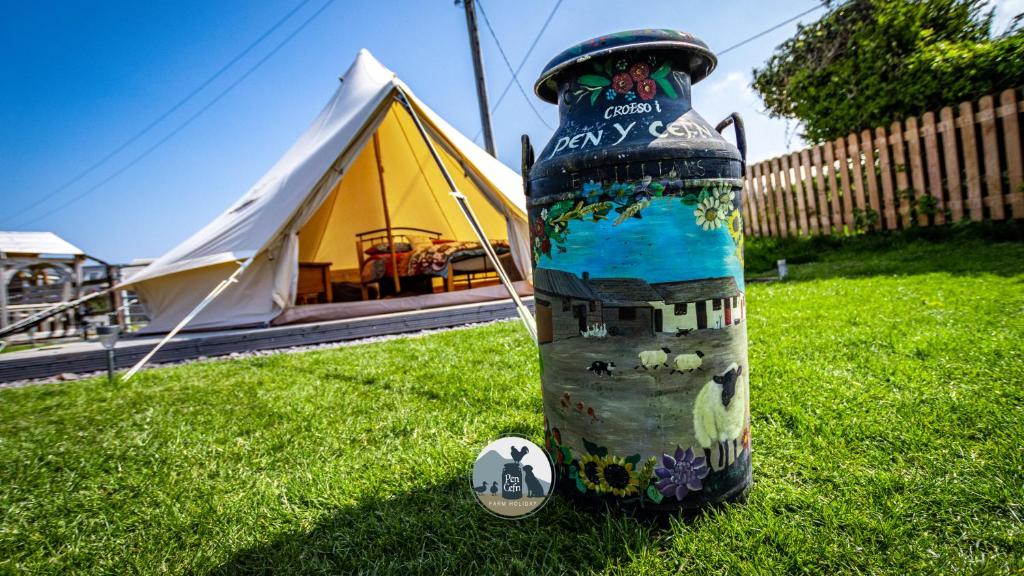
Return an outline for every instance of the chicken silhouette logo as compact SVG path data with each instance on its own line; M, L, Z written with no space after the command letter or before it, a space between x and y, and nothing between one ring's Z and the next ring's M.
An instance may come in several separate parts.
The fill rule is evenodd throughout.
M553 475L553 465L547 452L535 443L517 436L506 436L493 441L482 450L475 461L471 477L472 487L476 498L487 511L504 518L521 518L536 512L550 498Z

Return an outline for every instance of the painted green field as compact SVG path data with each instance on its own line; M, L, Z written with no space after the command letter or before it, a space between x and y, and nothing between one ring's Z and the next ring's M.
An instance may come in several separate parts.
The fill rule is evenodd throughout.
M889 242L873 239L800 252L801 247L751 243L750 264L773 262L776 255L803 253L788 282L750 285L748 296L755 485L748 502L661 529L623 516L582 514L558 499L526 521L508 522L488 516L471 498L468 475L475 452L495 436L515 432L542 440L542 418L535 350L514 322L348 348L150 370L128 384L93 380L0 391L0 573L135 573L654 574L820 574L1021 573L1024 561L1024 243L958 237L942 243L906 238Z

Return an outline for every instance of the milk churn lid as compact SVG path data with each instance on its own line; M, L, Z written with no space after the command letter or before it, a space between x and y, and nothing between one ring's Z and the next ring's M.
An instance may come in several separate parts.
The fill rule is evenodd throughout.
M576 45L560 53L547 64L535 85L535 92L541 99L551 103L557 103L557 86L555 77L569 67L598 56L642 49L672 49L687 52L691 55L689 70L692 85L710 75L717 65L717 58L707 45L700 39L686 32L663 29L644 29L621 32L594 38Z

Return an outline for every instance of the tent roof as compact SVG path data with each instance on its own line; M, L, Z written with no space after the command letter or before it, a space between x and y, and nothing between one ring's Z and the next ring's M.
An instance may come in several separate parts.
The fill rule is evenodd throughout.
M317 185L338 159L354 145L365 140L367 130L376 128L396 91L402 90L430 131L458 154L468 170L472 170L487 186L498 192L509 211L525 219L525 204L520 176L481 149L426 106L389 70L364 49L341 79L341 84L331 99L310 127L278 162L241 198L205 227L128 279L128 283L136 283L179 272L245 259L258 253L279 237Z
M72 255L85 255L82 250L52 232L0 231L0 253L13 254L49 254Z

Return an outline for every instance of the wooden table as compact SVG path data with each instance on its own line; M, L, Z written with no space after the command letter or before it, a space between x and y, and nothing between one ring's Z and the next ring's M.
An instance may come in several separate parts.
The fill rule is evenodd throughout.
M330 303L333 299L330 272L331 262L300 262L297 286L296 304Z

